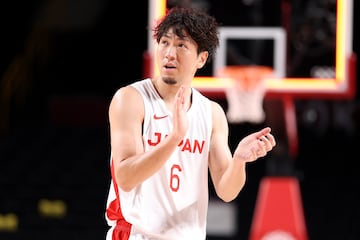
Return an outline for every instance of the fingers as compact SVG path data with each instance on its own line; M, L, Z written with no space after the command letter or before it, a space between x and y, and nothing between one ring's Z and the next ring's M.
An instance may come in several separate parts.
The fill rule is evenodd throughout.
M264 128L258 132L257 131L257 139L267 144L269 143L269 146L273 147L277 144L276 143L274 136L269 132L271 132L271 128L270 127L266 127Z
M268 134L271 132L271 128L270 127L266 127L260 130L261 131L256 132L256 137L259 138Z
M182 86L178 89L178 90L175 101L173 112L173 132L177 133L177 135L184 137L188 128L188 121L186 112L187 112L186 106L188 105L187 102L188 101L185 96L186 88Z
M276 142L274 136L272 134L268 133L268 134L262 136L258 138L259 141L263 143L268 151L272 149L276 144Z
M271 151L276 144L275 139L273 135L269 133L268 133L265 135L260 136L257 140L258 140L258 148L256 152L257 156L261 157L266 155L267 153L267 152Z
M268 152L262 144L263 143L259 143L257 147L254 149L252 151L253 154L255 159L257 159L257 158L265 156L267 153Z
M184 86L180 86L177 92L176 97L177 97L176 100L177 101L176 104L178 108L178 109L185 110L186 110L185 108L187 107L190 100L190 98L186 96L186 87Z
M244 160L248 162L258 159L259 157L263 157L266 156L268 152L272 150L276 143L274 136L270 133L271 129L270 127L267 127L259 131L249 135L240 141L240 142L237 149L239 152L238 156L247 156L243 158L247 160Z
M267 134L266 137L270 143L272 147L276 146L276 141L273 135L271 134Z
M184 87L181 86L178 91L177 94L177 100L179 104L184 104Z

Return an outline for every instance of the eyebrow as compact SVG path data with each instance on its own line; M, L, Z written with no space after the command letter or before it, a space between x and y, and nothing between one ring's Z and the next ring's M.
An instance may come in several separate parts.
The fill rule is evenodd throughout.
M181 37L174 33L166 33L162 36L164 37L169 38L173 37L170 35L174 35L175 37L175 38L186 41L190 42L191 40L192 39L188 36L185 36Z

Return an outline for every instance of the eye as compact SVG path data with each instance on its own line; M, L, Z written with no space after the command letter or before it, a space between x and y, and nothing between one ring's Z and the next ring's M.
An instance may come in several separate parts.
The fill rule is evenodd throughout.
M162 45L168 45L168 41L166 40L161 40L160 43Z
M184 43L179 43L178 46L180 48L187 48L187 45Z

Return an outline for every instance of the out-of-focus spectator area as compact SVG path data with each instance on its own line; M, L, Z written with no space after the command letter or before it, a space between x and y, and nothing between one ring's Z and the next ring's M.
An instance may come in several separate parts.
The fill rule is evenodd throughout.
M23 240L104 239L107 227L104 217L104 212L110 176L108 167L110 152L107 105L118 88L143 77L144 65L143 58L148 44L148 1L80 0L68 0L28 1L14 0L1 3L0 88L0 240ZM231 206L235 208L235 229L231 235L222 234L210 229L209 239L248 239L261 179L268 174L281 175L290 171L299 181L306 226L310 240L351 240L360 239L360 183L359 176L360 116L359 91L356 85L356 96L352 99L301 99L295 101L299 146L299 152L294 160L273 154L248 166L248 178L246 186ZM307 1L244 1L195 1L191 3L206 9L218 18L223 25L256 26L282 26L283 2L291 3L292 13L289 24L293 28L289 37L287 75L295 77L306 77L321 74L315 66L331 66L334 61L334 1L317 0ZM253 41L234 44L228 60L234 64L269 64L272 58L267 42ZM232 149L244 134L259 128L262 124L241 123L230 125L230 145ZM358 22L354 21L354 52L359 53ZM266 112L270 114L280 110L271 102L265 100ZM211 227L220 226L228 215L220 213L221 218L211 220ZM274 136L284 128L281 120L275 124ZM228 105L225 99L215 98L225 109ZM199 72L206 75L212 70L211 65ZM354 14L359 8L358 1L354 1ZM211 191L210 199L216 201L215 194ZM181 1L169 1L169 5L177 4Z

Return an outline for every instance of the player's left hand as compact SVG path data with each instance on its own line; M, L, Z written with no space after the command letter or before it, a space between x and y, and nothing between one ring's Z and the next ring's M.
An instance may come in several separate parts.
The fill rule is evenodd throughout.
M266 156L269 151L271 151L276 144L275 138L271 133L271 127L266 127L261 130L257 132L251 134L242 139L235 150L234 155L234 159L238 159L247 162L251 162L257 160L258 158Z

